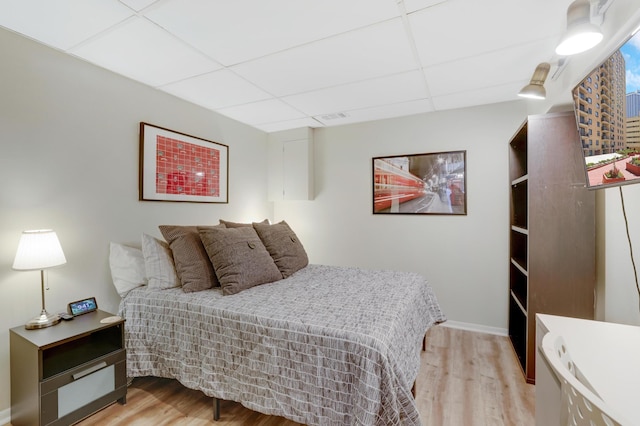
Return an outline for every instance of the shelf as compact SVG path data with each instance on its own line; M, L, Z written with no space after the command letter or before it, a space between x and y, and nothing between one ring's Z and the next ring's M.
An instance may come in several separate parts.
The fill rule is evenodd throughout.
M510 208L511 216L511 224L523 229L528 229L528 179L519 181L517 184L512 185L510 198L511 204Z
M526 269L515 260L516 259L511 258L511 264L517 268L524 276L528 276L528 273Z
M510 158L509 165L510 163L510 180L513 181L523 176L527 175L528 155L528 140L527 136L528 130L528 125L526 121L518 130L512 139L509 146Z
M527 316L522 309L515 297L510 297L509 320L509 335L515 352L523 371L526 371L527 327Z
M520 233L524 235L528 235L528 230L524 228L514 225L512 225L511 230Z
M524 275L528 275L527 269L526 260L522 259L517 259L512 257L511 259L511 263L515 265Z
M515 296L520 304L523 308L525 312L527 311L528 285L528 277L526 271L523 270L520 265L512 261L510 265L510 289L511 293Z
M510 246L510 250L512 262L516 262L520 266L523 271L528 271L528 236L518 231L513 230L511 231Z
M94 332L63 344L57 345L42 351L42 378L45 379L53 376L70 369L118 350L123 349L122 340L122 325L117 325L105 329Z
M511 293L512 300L522 313L522 314L526 316L527 314L527 312L523 305L522 305L520 301L513 291Z
M522 176L513 180L512 182L512 186L515 186L523 182L529 181L528 180L528 174L526 174Z

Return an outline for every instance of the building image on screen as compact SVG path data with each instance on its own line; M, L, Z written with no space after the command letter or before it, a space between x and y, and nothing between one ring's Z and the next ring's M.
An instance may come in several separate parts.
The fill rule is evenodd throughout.
M627 41L580 81L573 91L574 105L584 158L587 187L592 188L608 187L640 182L640 37L636 35Z

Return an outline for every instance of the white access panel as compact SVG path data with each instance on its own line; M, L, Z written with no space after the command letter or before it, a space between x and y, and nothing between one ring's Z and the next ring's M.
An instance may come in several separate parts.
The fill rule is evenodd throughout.
M270 134L268 146L268 201L295 200L313 200L314 196L314 149L312 128L301 128Z

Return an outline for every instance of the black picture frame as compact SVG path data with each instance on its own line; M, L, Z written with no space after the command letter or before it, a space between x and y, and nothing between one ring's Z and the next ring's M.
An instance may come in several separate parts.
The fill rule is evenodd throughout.
M213 203L228 203L229 177L229 147L223 144L161 127L140 121L139 194L139 201L159 201Z
M467 215L466 150L386 156L372 158L372 202L373 214L409 214L432 215Z

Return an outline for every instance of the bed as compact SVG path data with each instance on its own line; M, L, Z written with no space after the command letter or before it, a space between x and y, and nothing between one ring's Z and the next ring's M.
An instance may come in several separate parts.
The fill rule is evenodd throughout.
M224 294L220 286L197 292L186 292L180 287L158 289L145 285L130 289L121 300L119 314L126 319L125 340L127 355L127 373L130 378L152 376L176 379L186 387L199 390L215 400L232 400L261 413L281 416L306 425L421 425L412 389L419 370L421 346L428 328L445 320L432 289L422 276L415 273L308 264L286 278L252 287L231 295Z
M420 425L420 420L411 390L418 373L421 342L428 328L445 320L432 290L418 274L387 271L370 271L356 268L309 265L286 279L252 288L231 296L223 296L220 288L205 292L185 293L180 289L152 290L145 286L132 290L121 302L120 313L126 320L127 369L129 377L151 376L175 378L188 388L196 389L211 397L239 402L252 410L281 416L305 424Z

